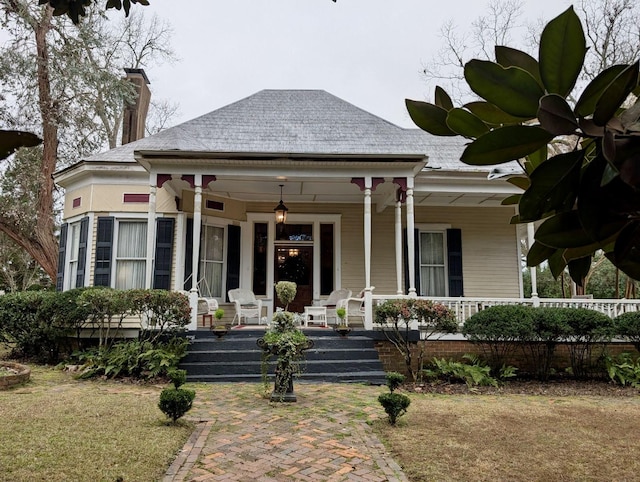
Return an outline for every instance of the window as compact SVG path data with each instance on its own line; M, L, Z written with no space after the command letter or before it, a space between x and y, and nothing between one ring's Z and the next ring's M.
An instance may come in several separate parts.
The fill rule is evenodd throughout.
M419 240L420 272L420 295L425 296L447 296L447 277L445 232L420 232Z
M131 221L119 220L118 225L116 259L116 275L115 289L137 289L145 287L146 256L147 244L147 221Z
M69 275L67 278L67 285L65 289L75 288L76 278L77 280L79 246L80 236L80 222L70 224L68 238L69 260Z
M198 284L198 288L201 295L205 297L222 298L223 294L224 252L224 228L216 226L204 225L202 230L201 241L201 251L199 273L200 279Z

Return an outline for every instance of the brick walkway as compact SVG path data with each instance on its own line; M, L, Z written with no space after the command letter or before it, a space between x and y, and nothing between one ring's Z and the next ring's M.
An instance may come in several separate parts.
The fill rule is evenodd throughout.
M270 402L262 396L262 384L190 384L196 391L196 401L188 416L197 421L197 428L167 472L163 482L192 481L384 481L404 481L408 480L369 427L369 422L386 416L377 401L377 396L385 391L385 387L337 384L296 384L297 402L290 404Z

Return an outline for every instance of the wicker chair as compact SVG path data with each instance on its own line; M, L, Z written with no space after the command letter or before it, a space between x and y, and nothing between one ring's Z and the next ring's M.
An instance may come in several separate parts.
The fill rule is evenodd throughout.
M227 291L229 299L235 306L235 314L232 323L237 320L238 325L242 324L243 317L245 320L252 318L257 318L259 324L261 324L262 318L262 300L256 298L254 294L251 290L238 288Z

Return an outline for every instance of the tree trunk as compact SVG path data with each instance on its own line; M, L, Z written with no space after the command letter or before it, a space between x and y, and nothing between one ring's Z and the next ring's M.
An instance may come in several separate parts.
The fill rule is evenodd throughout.
M55 170L57 162L58 140L58 110L52 98L51 91L49 68L49 50L46 41L46 37L51 27L53 9L47 5L40 10L40 17L33 16L29 18L29 23L34 31L36 41L38 93L39 97L38 103L42 121L43 150L35 212L36 225L34 230L27 232L19 225L19 221L10 218L0 219L0 230L21 247L26 250L45 271L51 279L55 280L57 269L58 244L54 232L55 226L53 210L53 196L54 182L52 176ZM24 16L24 5L17 2L10 2L10 7L17 13L21 12Z

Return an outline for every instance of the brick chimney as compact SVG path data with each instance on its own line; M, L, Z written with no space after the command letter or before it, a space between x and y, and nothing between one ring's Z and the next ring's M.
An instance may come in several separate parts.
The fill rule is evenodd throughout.
M143 69L125 68L126 75L125 79L134 84L136 88L137 94L136 100L132 103L126 103L124 109L123 123L122 144L126 144L135 141L144 137L145 133L145 122L149 106L151 93L148 87L149 81Z

